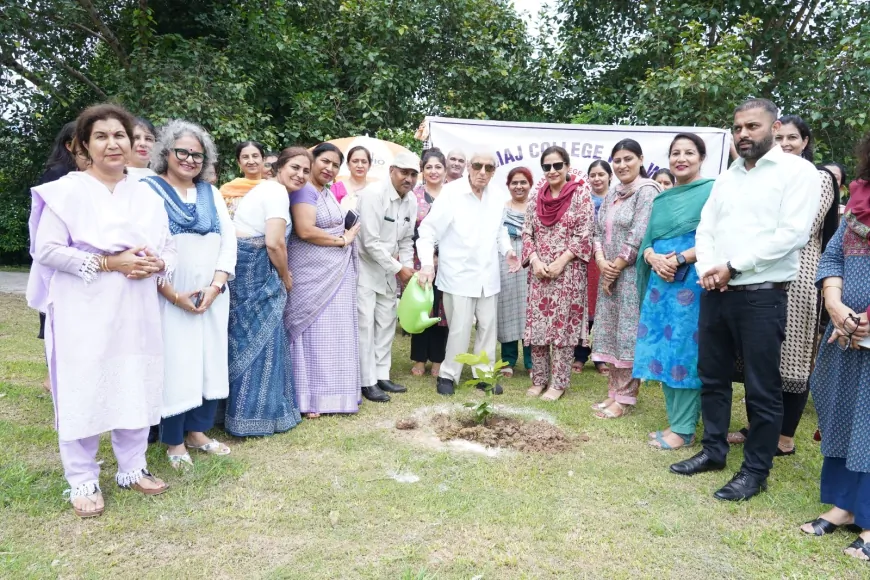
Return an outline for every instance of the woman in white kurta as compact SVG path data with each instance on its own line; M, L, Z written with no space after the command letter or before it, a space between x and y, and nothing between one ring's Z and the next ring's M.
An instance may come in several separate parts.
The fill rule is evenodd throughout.
M114 105L99 105L86 109L76 121L76 137L90 161L88 168L34 188L30 227L32 265L27 292L28 305L47 314L45 338L60 451L74 512L81 517L100 516L104 508L96 456L101 433L110 431L118 468L117 485L148 495L163 493L169 486L148 472L145 455L149 426L159 421L163 382L163 351L158 296L158 275L172 269L174 254L163 203L143 185L125 177L124 166L130 151L133 118L126 110Z
M168 446L167 453L171 465L177 469L193 465L187 447L218 456L230 453L228 446L204 435L214 424L218 402L227 397L229 390L228 367L228 338L229 300L226 283L234 274L237 244L233 224L219 191L201 179L202 172L216 160L216 149L208 133L198 125L174 119L161 128L152 156L152 166L158 176L143 179L164 202L177 254L177 264L172 280L161 287L161 307L165 353L165 375L160 440Z

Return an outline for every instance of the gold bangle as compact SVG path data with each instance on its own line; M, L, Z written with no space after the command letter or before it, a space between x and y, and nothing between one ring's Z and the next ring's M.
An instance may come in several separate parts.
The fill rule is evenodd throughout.
M173 304L176 305L177 305L178 299L178 292L175 292L175 295Z
M348 244L347 240L345 236L346 235L341 235L340 237L343 241L344 242L342 247L346 247Z

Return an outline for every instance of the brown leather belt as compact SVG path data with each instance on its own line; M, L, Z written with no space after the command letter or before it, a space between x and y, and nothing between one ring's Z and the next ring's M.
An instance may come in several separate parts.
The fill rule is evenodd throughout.
M786 290L790 287L790 282L765 282L765 283L741 285L729 285L726 291L732 291L736 292L745 291L753 291L762 290L779 289Z

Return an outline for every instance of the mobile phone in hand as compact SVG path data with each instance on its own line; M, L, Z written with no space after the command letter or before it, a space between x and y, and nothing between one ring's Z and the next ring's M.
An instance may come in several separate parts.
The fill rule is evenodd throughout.
M691 264L686 263L678 267L674 275L674 280L679 282L684 281L688 273Z
M193 303L196 308L199 308L204 298L204 291L200 290L193 298Z

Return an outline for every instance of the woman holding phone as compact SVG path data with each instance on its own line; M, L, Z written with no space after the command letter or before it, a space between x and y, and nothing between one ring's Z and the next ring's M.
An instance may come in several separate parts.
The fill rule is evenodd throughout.
M673 139L669 151L669 164L676 180L676 186L666 190L655 198L649 224L639 250L643 259L637 262L638 288L641 304L633 371L633 378L661 382L670 427L650 434L650 445L663 450L673 450L693 443L700 412L700 394L701 382L698 376L698 324L701 289L695 269L695 231L700 220L701 211L711 192L715 180L700 178L700 168L706 156L705 143L699 136L682 132Z
M354 242L360 227L339 205L328 185L334 180L343 161L343 154L331 143L321 143L312 150L313 162L308 184L290 194L292 229L288 244L288 266L294 278L284 311L284 322L289 341L293 381L299 411L309 418L315 418L324 413L357 413L362 396L358 344L357 280L359 258Z
M169 228L177 249L177 267L160 288L165 356L165 372L162 417L160 425L160 441L167 445L167 455L171 466L178 470L193 465L187 448L213 455L225 455L231 452L226 445L206 436L205 432L213 427L219 401L227 397L229 390L228 367L228 323L230 302L225 283L234 276L237 245L234 226L220 192L204 179L217 157L215 145L203 127L185 121L172 120L161 129L152 152L152 167L157 175L143 179L163 200L169 219Z

